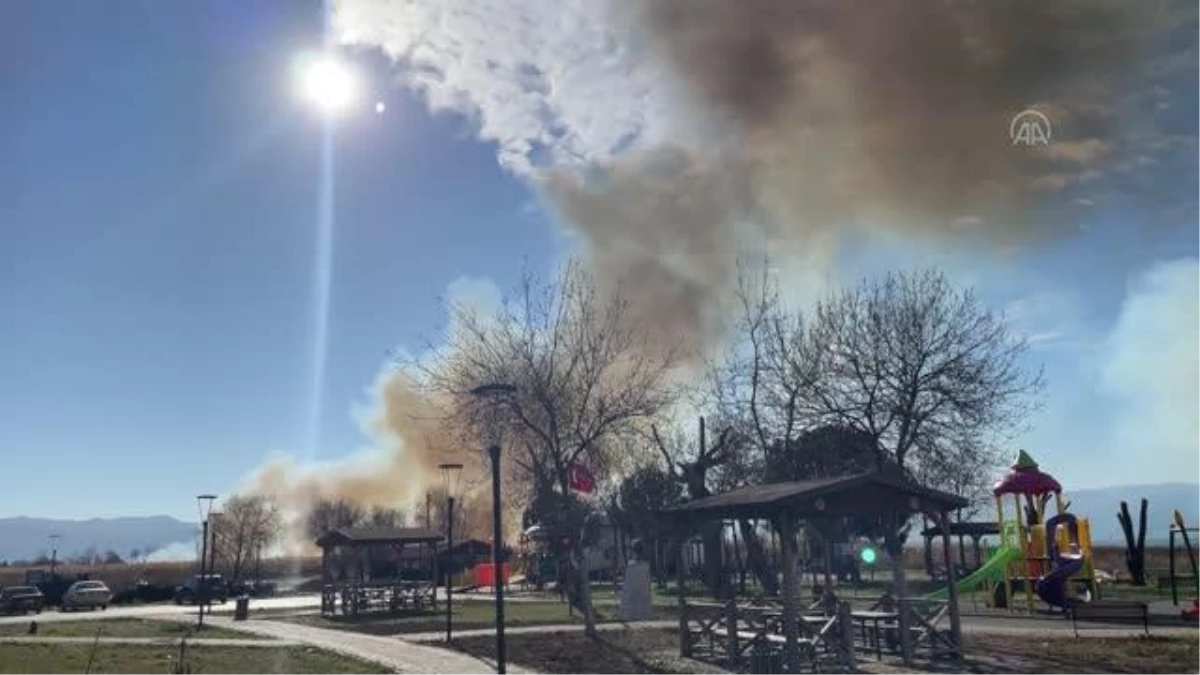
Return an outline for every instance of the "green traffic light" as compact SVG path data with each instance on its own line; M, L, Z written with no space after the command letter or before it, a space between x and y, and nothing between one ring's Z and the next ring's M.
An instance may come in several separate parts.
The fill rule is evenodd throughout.
M862 562L869 565L873 565L877 559L877 555L876 550L870 547L866 547L860 551L860 558Z

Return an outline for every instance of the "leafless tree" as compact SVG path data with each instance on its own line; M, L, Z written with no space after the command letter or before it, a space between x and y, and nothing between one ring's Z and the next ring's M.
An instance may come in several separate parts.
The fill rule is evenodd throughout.
M666 474L685 487L689 498L696 499L711 496L710 473L713 469L728 463L736 449L731 426L722 429L714 443L708 443L705 420L702 416L699 420L698 436L694 439L680 429L672 434L669 441L662 436L657 425L652 425L651 432L654 443L665 462ZM722 582L721 573L723 558L722 525L713 521L700 528L704 554L704 582L715 597L720 594Z
M236 583L246 578L261 555L277 541L282 531L283 521L277 505L269 498L259 495L239 495L230 498L223 503L219 516L210 520L217 559L217 564L230 583Z
M570 467L579 462L595 468L605 466L622 440L633 436L673 400L668 376L677 359L674 346L653 343L647 330L629 321L628 306L621 287L601 293L592 279L578 263L571 263L549 284L527 273L515 297L506 300L495 314L484 315L469 306L450 307L455 327L446 346L431 351L432 359L414 366L433 397L446 403L457 428L477 439L484 430L484 416L505 429L505 460L535 492L547 490L570 495ZM499 381L516 386L516 392L501 404L499 417L469 393L475 386ZM594 618L586 583L581 583L583 607L589 634L594 634ZM572 551L574 573L584 576L582 551Z
M366 515L362 508L348 500L340 499L322 499L315 503L307 514L305 522L305 529L310 539L315 540L331 530L356 527L363 523Z
M1000 444L1020 426L1023 417L1036 403L1042 374L1024 369L1025 341L1011 331L1003 315L985 308L970 290L957 290L941 272L894 273L830 293L809 315L786 307L771 276L743 268L738 291L740 306L729 351L709 367L702 403L747 438L747 449L715 473L744 482L779 480L769 475L771 466L815 467L819 459L774 455L809 451L812 444L798 441L823 427L863 438L867 447L878 448L876 470L894 470L923 482L972 496L982 493L984 479L995 465ZM903 539L903 529L886 531L889 548L897 548Z
M974 469L995 461L994 449L1021 426L1023 418L1037 403L1042 384L1041 371L1029 372L1022 362L1027 349L1025 340L1011 330L1004 316L985 307L970 289L957 290L942 272L930 270L913 273L892 273L834 293L818 305L810 332L822 355L818 377L808 390L810 410L824 422L847 427L871 435L898 466L928 481L943 481L938 471L966 465Z

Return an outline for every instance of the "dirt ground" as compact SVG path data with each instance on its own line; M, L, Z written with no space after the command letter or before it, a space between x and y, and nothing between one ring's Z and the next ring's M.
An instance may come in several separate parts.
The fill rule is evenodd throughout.
M948 664L918 668L918 672L1023 673L1200 673L1200 653L1197 640L1188 638L1080 638L1064 637L1049 641L1015 639L1011 636L976 635L967 637L968 658L961 668ZM512 635L507 638L508 658L511 663L544 673L717 673L726 672L710 664L679 657L677 632L669 629L603 632L598 640L592 641L579 632ZM484 659L493 659L495 642L492 636L457 639L451 645L456 649ZM898 662L862 660L859 665L865 673L909 673Z
M542 673L721 673L725 671L702 662L679 657L677 632L671 630L633 629L624 631L605 631L594 641L579 632L562 632L514 635L507 636L507 659L512 663ZM451 647L483 659L495 659L495 639L491 636L455 639Z

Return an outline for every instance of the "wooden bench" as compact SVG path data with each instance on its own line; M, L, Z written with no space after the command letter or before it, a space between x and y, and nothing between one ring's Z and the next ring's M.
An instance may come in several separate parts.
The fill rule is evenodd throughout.
M1146 635L1149 635L1149 616L1147 603L1134 600L1096 600L1089 602L1075 601L1071 603L1070 611L1073 627L1076 637L1078 637L1078 622L1122 623L1141 622Z

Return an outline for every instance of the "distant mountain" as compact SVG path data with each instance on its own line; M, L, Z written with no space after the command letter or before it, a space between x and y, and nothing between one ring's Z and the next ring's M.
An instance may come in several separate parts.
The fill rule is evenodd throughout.
M1166 544L1173 510L1179 510L1183 515L1188 526L1195 527L1200 519L1200 485L1184 483L1167 483L1151 485L1127 485L1085 490L1066 490L1065 497L1071 503L1070 511L1081 517L1088 517L1091 525L1093 543L1124 545L1124 536L1116 516L1122 500L1127 502L1134 521L1135 535L1141 498L1146 498L1148 502L1146 539L1148 544Z
M188 542L197 539L197 525L166 516L126 517L102 519L74 520L22 517L0 518L0 560L31 560L43 554L49 555L51 547L50 534L58 534L58 558L63 560L92 551L101 554L111 550L126 559L135 548L143 555L180 542Z

